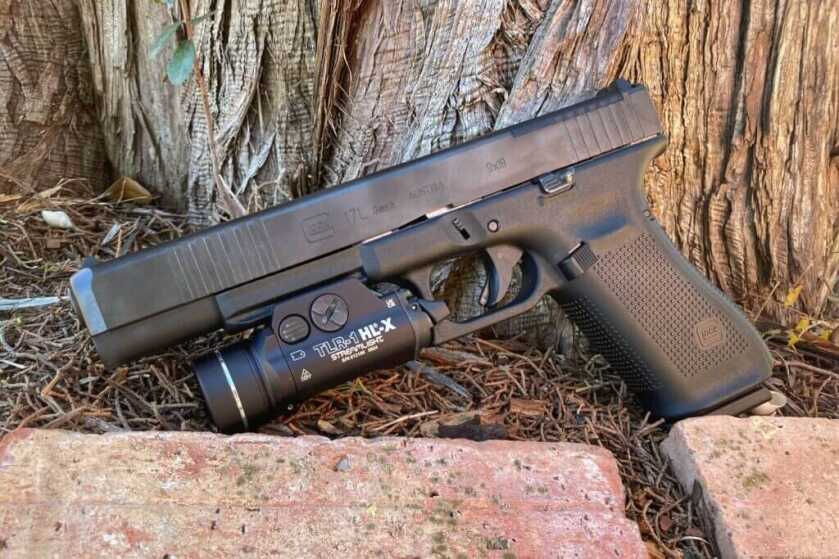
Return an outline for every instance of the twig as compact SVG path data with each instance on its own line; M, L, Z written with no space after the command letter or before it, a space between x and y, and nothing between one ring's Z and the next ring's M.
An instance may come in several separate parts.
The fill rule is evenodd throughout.
M386 429L390 427L409 420L438 414L437 410L432 411L422 412L398 418L397 419L380 426L370 429L376 431L380 431Z
M797 368L820 374L833 376L835 377L839 377L839 373L804 363L799 361L786 361L786 364L790 367Z

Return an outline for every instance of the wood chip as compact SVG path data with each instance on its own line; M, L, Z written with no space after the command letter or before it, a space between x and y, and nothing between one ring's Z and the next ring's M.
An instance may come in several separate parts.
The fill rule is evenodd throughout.
M420 429L423 435L429 437L452 438L461 438L476 441L481 441L507 438L507 431L501 416L486 412L474 411L448 415L435 420L423 423Z
M544 416L548 407L548 403L541 400L531 400L516 398L510 398L510 412L532 417L540 417Z

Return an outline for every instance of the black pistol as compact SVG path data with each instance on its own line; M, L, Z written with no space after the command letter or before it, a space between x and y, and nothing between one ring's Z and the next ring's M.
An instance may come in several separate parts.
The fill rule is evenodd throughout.
M648 209L643 188L644 168L667 144L646 88L618 81L591 99L480 138L288 203L111 261L87 264L71 278L72 298L105 364L112 367L217 329L233 332L257 328L249 339L197 360L193 365L214 422L224 432L251 430L307 397L372 370L393 367L415 358L421 348L463 336L531 309L544 295L551 295L654 415L672 419L708 413L740 413L770 400L770 392L761 385L771 373L771 358L760 336L743 314L678 253ZM453 320L446 303L434 299L430 285L431 269L443 260L473 253L483 254L487 267L486 313L464 321ZM521 284L515 296L505 298L516 266L521 266Z

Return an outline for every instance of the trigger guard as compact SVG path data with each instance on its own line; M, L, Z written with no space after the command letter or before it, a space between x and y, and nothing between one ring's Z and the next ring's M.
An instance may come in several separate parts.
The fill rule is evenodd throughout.
M442 343L471 333L516 316L534 307L542 297L558 287L556 275L551 273L550 265L539 257L528 252L523 252L522 265L522 284L521 288L512 301L500 307L493 309L482 315L459 322L448 319L443 320L434 326L432 331L434 344Z

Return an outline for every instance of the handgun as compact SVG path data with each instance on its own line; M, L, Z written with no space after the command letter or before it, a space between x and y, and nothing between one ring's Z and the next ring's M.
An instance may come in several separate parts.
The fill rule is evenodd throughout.
M106 262L86 261L70 280L72 300L106 366L113 367L219 329L234 333L253 329L248 339L194 360L193 367L213 421L222 432L252 430L313 395L373 370L395 367L416 358L423 347L446 343L532 309L545 295L553 298L653 415L669 419L713 413L736 414L770 401L771 393L763 386L773 364L762 338L742 312L681 255L648 209L642 179L649 162L665 149L666 138L646 88L620 80L585 101L432 154L293 201ZM431 289L432 271L443 261L476 254L485 262L487 281L482 315L458 319ZM510 282L517 272L521 278L513 295Z

